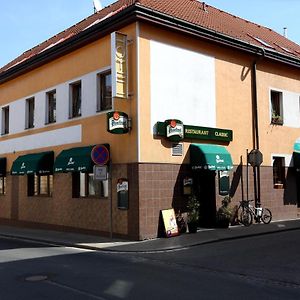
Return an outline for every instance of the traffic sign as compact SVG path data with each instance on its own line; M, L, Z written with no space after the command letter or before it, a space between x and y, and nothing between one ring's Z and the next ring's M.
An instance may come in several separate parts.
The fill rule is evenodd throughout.
M91 158L96 165L100 165L101 166L107 164L108 160L109 162L110 154L108 148L104 145L97 145L95 146L94 146L91 152Z
M260 150L257 149L253 149L253 151L252 149L248 155L248 163L252 166L254 167L259 166L262 164L263 160L263 155L260 151Z
M103 181L107 180L107 166L103 166L95 165L93 169L94 173L94 179L96 180Z

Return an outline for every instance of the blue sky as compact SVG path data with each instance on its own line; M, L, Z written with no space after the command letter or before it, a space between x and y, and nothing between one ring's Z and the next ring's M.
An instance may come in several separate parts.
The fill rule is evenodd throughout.
M63 30L73 25L93 13L93 0L18 0L12 1L0 0L0 66L4 65L24 52ZM300 0L207 0L206 3L241 17L270 28L280 33L283 33L283 27L287 27L289 38L300 45L300 20L299 16L300 6ZM113 0L102 0L102 6L106 6L114 2Z

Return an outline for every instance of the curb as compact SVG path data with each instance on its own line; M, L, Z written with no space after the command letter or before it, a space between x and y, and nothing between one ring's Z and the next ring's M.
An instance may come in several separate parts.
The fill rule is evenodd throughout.
M277 223L286 223L281 227L278 224L276 228L269 228L268 230L262 231L248 232L245 230L241 233L226 236L222 237L223 236L214 237L212 236L205 239L196 241L193 243L188 243L184 245L176 245L169 247L168 246L160 248L155 249L151 249L151 247L143 249L121 249L127 246L121 245L102 247L104 248L86 244L77 244L69 242L49 240L47 239L37 238L19 235L17 234L10 234L0 233L0 237L8 239L18 239L18 240L34 242L48 245L57 246L62 246L95 251L99 251L115 253L158 253L167 252L178 251L202 245L215 243L224 241L229 240L227 241L233 240L252 237L257 236L261 236L269 234L273 234L286 231L300 230L300 220L298 221L299 225L290 226L286 225L287 221L279 221L273 222L273 226ZM149 241L143 241L146 243Z

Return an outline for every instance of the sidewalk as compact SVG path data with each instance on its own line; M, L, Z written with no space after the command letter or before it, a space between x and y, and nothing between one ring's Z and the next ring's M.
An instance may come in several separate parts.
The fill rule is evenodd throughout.
M23 228L0 225L0 237L14 238L32 241L43 242L49 244L95 250L122 252L148 252L171 251L177 250L194 246L204 244L220 241L273 233L281 231L300 229L300 219L297 220L277 221L267 225L261 224L255 224L249 227L239 226L233 226L227 229L200 229L197 233L193 234L186 233L176 237L168 238L160 238L143 241L129 241L117 239L111 239L102 237L65 232L46 230Z

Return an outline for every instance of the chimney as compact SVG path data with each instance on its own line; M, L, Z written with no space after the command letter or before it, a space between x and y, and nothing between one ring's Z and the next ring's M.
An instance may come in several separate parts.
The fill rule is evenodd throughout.
M283 30L283 36L287 38L287 27L284 27Z

